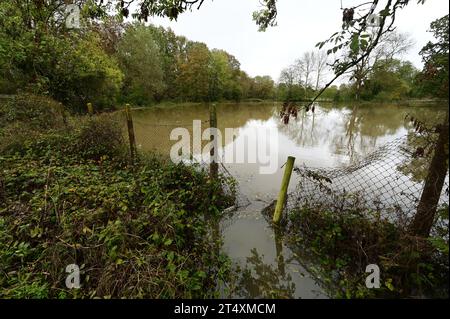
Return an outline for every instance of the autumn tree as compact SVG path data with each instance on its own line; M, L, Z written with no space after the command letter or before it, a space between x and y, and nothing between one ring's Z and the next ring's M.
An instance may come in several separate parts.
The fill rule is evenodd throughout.
M185 56L179 56L178 65L179 74L177 78L177 84L180 93L184 100L191 101L207 101L210 96L210 81L216 81L216 75L211 75L210 63L211 59L209 48L205 44L196 42L197 43L189 43ZM215 85L212 82L211 85Z

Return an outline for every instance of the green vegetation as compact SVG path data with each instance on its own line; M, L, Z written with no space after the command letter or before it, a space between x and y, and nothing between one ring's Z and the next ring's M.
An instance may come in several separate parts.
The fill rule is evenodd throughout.
M240 63L235 57L222 50L210 50L206 44L190 41L184 37L175 35L172 30L141 23L126 23L117 17L102 15L100 19L91 17L93 8L87 2L83 8L82 29L68 29L62 20L56 18L61 13L57 1L41 6L34 2L29 3L7 0L0 3L0 94L15 94L21 91L41 95L49 96L77 112L84 111L86 103L90 102L94 104L97 110L114 109L117 104L127 102L135 105L146 106L162 101L195 102L226 100L239 101L245 99L272 99L274 83L270 77L260 77L252 78L240 69Z
M172 30L139 22L125 23L122 17L130 15L127 8L119 9L119 16L106 15L106 7L95 5L90 1L82 1L82 29L68 29L59 15L63 14L60 4L55 0L43 5L6 0L0 4L0 94L15 94L22 91L51 97L78 112L84 111L86 103L92 102L97 110L114 109L116 105L126 103L142 106L147 106L164 101L185 102L260 100L272 99L297 101L311 100L321 92L329 61L326 51L307 52L292 65L282 71L278 85L268 76L251 77L241 70L239 61L226 51L208 48L206 44L191 41L175 34ZM346 67L352 74L349 83L338 86L325 85L322 99L335 101L360 100L392 101L413 98L448 98L448 15L432 23L431 29L437 41L428 43L421 51L425 64L424 70L419 72L408 61L400 61L396 57L410 48L410 40L403 35L394 33L383 33L371 53ZM170 3L159 0L161 7L142 8L137 17L142 20L152 14L164 15L175 18L191 6L182 1L179 7L170 7ZM269 10L257 14L257 23L263 25L276 17L267 13L277 9L274 2L266 4ZM355 53L351 49L343 53L341 59L353 61ZM369 35L362 35L360 42L364 42Z
M225 278L230 262L220 251L220 239L213 232L221 211L230 205L233 199L222 192L222 180L212 181L205 172L195 168L171 164L155 157L142 157L137 165L130 166L123 138L122 126L113 115L67 118L65 125L57 102L44 98L28 96L3 104L0 109L0 247L0 298L7 298L201 298L217 296L216 286ZM82 289L70 290L65 287L65 267L71 263L81 266Z
M448 99L449 95L449 14L431 23L431 31L438 42L430 42L422 48L421 53L425 65L423 71L419 74L417 79L420 92L421 95L428 96L433 96Z
M316 101L318 97L332 101L398 101L406 99L448 99L448 15L433 22L430 26L436 41L427 43L421 51L425 65L422 72L400 57L410 46L407 38L392 31L396 12L409 4L409 0L387 1L383 9L377 0L358 5L365 15L343 16L343 28L282 71L277 86L270 76L251 77L243 71L237 58L229 53L177 35L171 30L145 23L150 16L176 18L194 5L202 6L204 0L159 0L143 2L76 0L81 9L81 28L71 29L65 23L64 0L34 1L2 0L0 4L0 94L14 95L0 104L0 298L206 298L219 296L218 286L231 275L230 260L220 251L221 243L217 229L221 212L232 204L233 182L222 177L215 181L197 166L173 165L165 159L140 154L138 162L130 164L119 114L105 114L126 102L137 106L183 104L217 101L260 101L274 99L285 101ZM322 278L332 297L448 297L448 206L435 213L448 168L448 126L446 122L429 130L440 135L434 151L433 164L417 173L417 161L414 178L424 174L425 189L419 202L417 225L408 229L381 218L376 211L365 216L359 208L337 212L313 207L293 210L286 228L288 244L314 266L311 271ZM254 249L248 261L258 270L256 284L263 287L253 295L252 270L244 268L239 289L242 296L291 297L296 292L284 272L280 281ZM277 0L263 0L263 10L254 13L254 19L261 29L275 25ZM366 264L380 264L383 276L382 289L371 291L362 286ZM64 284L68 264L80 264L82 272L82 290L69 290ZM356 106L351 115L348 137L359 122ZM369 30L368 16L379 14L380 26ZM415 134L424 134L426 125L414 118ZM333 87L334 80L349 73L348 83ZM94 104L97 115L85 116L87 102ZM285 103L290 109L287 118L299 115L296 105ZM327 65L335 76L330 82L324 81ZM327 61L331 53L336 57L334 62ZM415 154L425 154L418 147ZM124 22L130 16L135 22Z
M436 230L434 236L427 239L408 235L405 227L394 224L383 218L376 211L363 215L359 209L340 211L329 211L312 207L308 207L290 212L286 233L288 245L296 252L303 262L308 261L312 265L307 269L320 278L331 297L340 298L400 298L421 297L448 298L449 263L448 246L448 206L441 209L436 219ZM365 286L366 268L370 263L380 266L380 289L369 289Z

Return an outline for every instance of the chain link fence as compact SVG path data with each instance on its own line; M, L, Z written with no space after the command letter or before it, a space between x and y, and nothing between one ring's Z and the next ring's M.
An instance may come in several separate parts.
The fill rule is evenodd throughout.
M430 142L420 136L415 136L411 134L392 141L382 146L365 158L345 167L335 168L321 168L295 167L295 172L300 175L300 181L295 190L289 194L285 207L285 213L298 209L310 207L324 209L335 212L357 211L368 216L375 216L387 219L392 222L404 225L410 221L416 211L424 185L424 176L426 176L432 151L425 154L426 144ZM449 182L447 173L440 200L440 205L449 203Z
M138 112L133 112L133 123L137 147L140 152L152 152L164 156L169 156L171 149L176 141L171 141L170 136L173 129L178 128L187 129L190 135L193 136L194 125L193 121L187 121L175 120L171 122L165 122L156 120L152 121L148 121L148 119L141 119ZM231 195L234 199L233 205L226 209L223 213L231 212L243 207L250 205L250 201L247 196L243 195L238 182L221 161L218 165L218 173L222 180L223 192L227 195ZM183 162L187 164L209 173L210 169L210 163L203 160L202 154L195 154L184 159ZM198 123L204 129L210 127L210 120L206 119L200 119ZM121 123L124 123L124 131L126 135L126 116L121 111L119 115ZM206 144L210 141L201 141L201 150Z

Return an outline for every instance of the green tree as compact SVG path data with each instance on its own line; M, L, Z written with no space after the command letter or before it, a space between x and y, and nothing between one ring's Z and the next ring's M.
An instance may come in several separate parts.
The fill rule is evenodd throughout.
M399 100L410 97L412 94L414 83L414 78L417 72L414 66L409 61L405 62L395 59L380 60L373 66L372 71L368 76L363 87L361 89L361 98L368 100L374 99L391 101L392 100Z
M217 85L216 85L211 93L211 99L214 100L223 99L239 101L242 96L242 90L240 86L239 79L241 74L239 61L233 56L223 50L214 49L211 53L211 76L213 81L215 80Z
M65 26L63 16L63 7L64 1L23 1L5 0L0 3L0 73L2 78L0 92L15 93L19 90L24 90L40 94L48 94L76 110L84 109L86 102L92 102L98 107L112 106L121 85L122 75L115 60L104 52L98 34L89 30L79 31L68 31Z
M211 71L210 66L211 58L209 49L204 43L193 42L189 44L185 56L180 56L178 62L178 68L177 87L182 98L187 101L207 101L210 96L210 83L218 79L211 79Z
M136 24L128 27L118 45L117 56L125 76L124 89L124 99L128 101L141 105L149 104L156 100L160 100L165 87L160 50L156 42L154 41L152 31L142 24Z
M182 59L186 57L187 45L189 41L185 37L176 35L171 29L167 29L151 25L147 27L152 31L154 39L158 45L160 52L160 58L162 63L162 67L165 86L165 89L162 95L167 99L176 100L180 96L177 79L179 73L178 62Z
M47 64L42 64L43 67L41 76L47 81L47 90L51 96L78 111L85 111L86 103L90 102L94 104L97 109L102 108L114 108L123 80L123 74L119 68L115 59L109 56L103 51L98 34L92 32L81 36L76 35L60 39L54 39L55 43L49 47L47 54L51 57Z
M253 98L264 99L262 100L272 99L274 96L274 84L275 86L273 79L269 76L256 76L254 79L253 84L251 90L251 95Z
M418 84L422 95L426 96L444 98L448 99L449 95L449 14L431 23L431 30L437 42L428 42L422 49L420 53L424 62L424 69L418 76Z

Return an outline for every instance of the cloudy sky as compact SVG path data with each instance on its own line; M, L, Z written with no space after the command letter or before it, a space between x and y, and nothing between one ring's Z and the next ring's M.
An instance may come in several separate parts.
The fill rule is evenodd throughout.
M152 23L166 27L170 26L177 34L183 35L192 40L204 42L211 48L223 49L236 56L241 63L241 68L252 76L261 75L270 75L277 81L281 69L290 64L304 52L313 49L316 43L326 39L341 28L341 0L278 0L278 27L269 28L266 32L260 32L252 19L252 13L259 8L259 0L206 0L202 8L181 15L177 22L155 17ZM449 13L449 4L447 0L426 0L425 5L418 5L416 0L411 0L411 4L399 12L396 25L399 31L409 33L414 39L416 44L404 58L413 62L418 67L422 67L421 59L418 53L421 47L433 37L427 31L432 21ZM344 8L364 2L361 0L342 0Z

